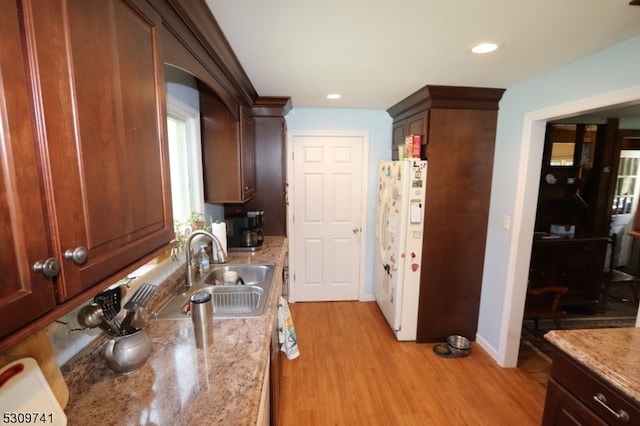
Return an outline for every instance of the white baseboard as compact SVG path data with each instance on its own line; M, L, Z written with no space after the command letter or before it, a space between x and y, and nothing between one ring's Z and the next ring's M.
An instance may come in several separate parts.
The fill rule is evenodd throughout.
M484 350L497 362L498 358L498 353L497 349L492 346L489 342L480 335L476 333L476 344L478 344Z
M374 294L366 294L359 300L362 302L371 302L376 300Z

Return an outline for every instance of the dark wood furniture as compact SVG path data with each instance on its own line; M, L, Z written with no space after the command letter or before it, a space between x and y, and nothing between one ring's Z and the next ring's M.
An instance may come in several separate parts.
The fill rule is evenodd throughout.
M545 403L545 407L542 422L542 426L563 425L631 425L640 423L640 407L638 403L567 354L558 350L554 355Z
M428 160L426 202L424 221L423 254L420 267L421 279L417 334L417 342L443 341L449 335L457 333L474 340L477 328L491 185L498 103L504 90L500 89L438 86L428 85L390 108L388 112L393 119L394 137L393 146L400 144L400 134L421 130L423 141L422 156Z
M537 207L535 228L536 232L550 232L552 225L570 225L574 227L576 236L585 235L586 218L588 213L588 205L579 192L583 181L580 176L580 167L545 167L542 171Z
M560 320L566 316L566 312L561 306L561 298L563 294L567 293L568 287L539 287L535 288L529 287L527 291L524 311L523 320L528 320L533 319L535 324L533 329L529 330L534 337L542 337L544 331L539 328L539 319L550 319L554 320L557 329L561 329Z
M610 216L610 205L602 194L608 193L611 180L610 173L604 171L606 167L611 168L611 149L612 143L608 143L607 132L616 125L609 123L605 125L566 124L548 123L546 130L536 217L535 232L549 232L551 225L574 225L576 236L593 235L608 235L609 220L606 229L602 227L603 219Z
M2 80L2 103L9 106L3 120L2 149L8 166L1 184L2 239L13 242L2 253L3 274L0 298L0 350L14 344L84 301L160 251L168 249L173 233L166 141L166 122L163 68L160 58L158 33L161 17L143 0L114 0L95 3L52 1L40 4L13 0L3 0L2 37L5 46L0 61ZM38 271L49 277L38 276L34 271Z
M618 204L615 191L620 162L620 150L625 149L638 149L640 145L640 130L620 130L618 119L608 119L605 124L583 124L551 123L547 125L541 172L541 176L535 230L539 232L549 232L551 224L570 224L575 226L576 236L593 235L609 236L613 211L612 206ZM552 154L555 144L568 146L573 144L573 160L563 166Z
M567 309L577 310L590 314L596 313L598 306L600 295L603 271L605 267L605 259L608 241L608 237L597 237L593 238L575 238L543 239L535 238L533 242L529 278L529 288L539 288L559 286L567 287L568 291L561 297L561 306Z

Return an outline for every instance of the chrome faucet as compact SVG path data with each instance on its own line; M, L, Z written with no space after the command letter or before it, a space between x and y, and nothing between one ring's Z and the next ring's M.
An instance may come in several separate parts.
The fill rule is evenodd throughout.
M226 263L228 260L228 256L220 241L216 236L209 232L201 229L191 232L185 244L186 250L186 288L192 287L193 257L194 255L191 249L191 243L194 237L201 235L207 236L212 240L214 248L214 256L212 256L211 263Z

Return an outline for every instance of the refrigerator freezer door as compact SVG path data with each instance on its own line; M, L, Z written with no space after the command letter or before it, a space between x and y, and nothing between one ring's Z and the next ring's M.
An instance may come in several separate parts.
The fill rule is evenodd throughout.
M378 244L378 258L376 264L376 287L375 294L378 305L395 333L401 328L402 286L404 267L404 260L402 253L405 237L407 202L403 186L406 175L404 170L407 163L402 161L380 163L379 177L380 191L378 211L378 227L379 231Z
M374 279L374 293L379 307L399 340L415 340L420 277L418 270L421 261L422 243L422 224L424 213L424 195L426 171L426 162L417 160L405 160L403 161L381 162L379 166L379 189L376 222L376 249Z

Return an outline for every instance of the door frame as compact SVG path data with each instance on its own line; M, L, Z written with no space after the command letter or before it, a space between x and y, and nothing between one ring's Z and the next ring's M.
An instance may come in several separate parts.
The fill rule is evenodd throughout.
M584 113L600 109L638 103L640 99L640 86L636 86L529 112L524 115L523 120L522 140L516 188L516 197L514 207L509 253L507 260L506 292L503 307L498 349L495 358L501 367L517 367L522 320L526 295L526 286L530 260L536 210L527 207L536 205L541 171L542 151L547 121ZM640 310L636 320L636 326L640 328ZM482 345L492 353L490 345Z
M359 269L358 273L359 279L357 284L359 301L367 300L365 293L364 279L366 270L366 251L368 239L368 231L366 214L369 202L368 198L369 164L369 132L352 130L288 130L286 139L287 165L286 175L287 183L286 207L288 238L289 242L295 241L295 229L293 217L294 209L289 207L295 203L294 194L294 141L296 137L332 137L361 137L363 142L362 151L362 172L361 189L362 199L360 215L361 230L360 235L361 239ZM289 302L295 303L296 299L295 271L296 259L295 246L289 243Z

